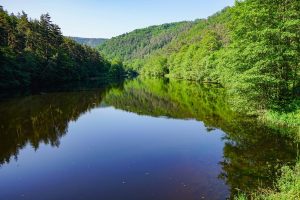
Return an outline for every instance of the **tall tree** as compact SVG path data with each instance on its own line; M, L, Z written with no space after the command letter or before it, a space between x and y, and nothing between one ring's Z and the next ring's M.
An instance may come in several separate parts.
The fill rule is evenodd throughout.
M240 98L244 103L251 103L263 109L271 106L286 104L292 95L294 89L298 83L300 58L299 43L300 17L299 8L300 1L296 0L246 0L248 1L237 2L232 11L233 17L230 24L232 32L232 43L229 49L229 53L226 54L228 62L226 66L227 74L224 78L227 83Z

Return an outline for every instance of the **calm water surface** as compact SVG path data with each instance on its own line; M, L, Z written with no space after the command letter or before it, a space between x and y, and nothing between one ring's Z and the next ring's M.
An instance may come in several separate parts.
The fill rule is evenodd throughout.
M0 200L35 199L39 200L94 199L117 200L166 200L223 199L230 198L240 190L245 191L272 183L278 168L283 164L293 162L297 155L295 151L296 144L289 140L272 134L275 130L260 125L253 120L238 116L230 110L226 104L224 90L210 86L201 86L193 83L161 80L144 80L136 79L117 86L108 86L107 88L76 91L43 93L35 95L2 99L0 105Z

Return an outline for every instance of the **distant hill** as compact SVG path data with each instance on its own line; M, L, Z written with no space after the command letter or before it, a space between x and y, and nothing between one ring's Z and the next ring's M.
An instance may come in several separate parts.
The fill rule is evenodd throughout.
M113 38L105 42L99 46L99 49L106 58L110 60L119 60L123 62L127 66L136 70L141 66L140 63L144 63L145 58L146 58L158 51L162 49L172 41L176 39L180 35L184 32L188 31L194 24L194 22L183 21L185 22L170 23L154 26L146 27L148 28L138 29L133 31Z
M80 44L85 45L92 47L96 47L105 42L108 39L100 38L89 38L73 37L68 37Z

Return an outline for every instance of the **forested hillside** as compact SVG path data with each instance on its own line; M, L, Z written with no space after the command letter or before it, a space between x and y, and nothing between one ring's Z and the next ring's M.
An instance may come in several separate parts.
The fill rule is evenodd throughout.
M72 40L63 36L58 25L52 23L49 14L42 15L39 20L30 20L24 12L17 15L9 14L0 6L0 89L27 87L34 84L39 85L55 83L64 81L79 80L95 77L113 75L111 76L119 75L122 71L121 67L116 65L112 66L101 57L99 52L89 47L80 45Z
M92 47L94 47L94 48L104 43L107 39L101 38L89 38L75 37L71 37L69 38L75 41L80 44L85 45Z
M120 61L130 68L137 70L142 66L145 58L162 48L176 38L181 33L186 31L190 29L194 22L180 22L178 23L173 23L165 24L157 26L153 26L143 29L139 29L132 32L128 33L122 35L111 39L107 41L102 45L99 46L100 51L104 56L110 60L115 61Z
M188 28L182 29L175 27L168 31L175 32L176 37L166 41L162 47L153 49L139 57L137 69L135 60L127 61L128 59L137 58L136 54L143 51L127 51L145 45L138 41L130 42L125 38L136 33L130 33L107 42L100 47L104 55L110 58L117 56L123 57L127 66L138 70L141 75L156 77L164 76L173 78L222 84L226 89L231 98L232 109L253 114L259 114L265 118L279 124L289 124L293 126L300 126L300 105L299 100L300 88L300 0L281 0L277 1L271 0L246 0L236 2L235 6L226 8L207 19L199 20L189 24ZM143 29L143 32L139 31L140 34L147 33L147 29ZM138 36L144 38L146 34ZM117 45L112 41L118 41ZM127 42L127 45L120 45Z

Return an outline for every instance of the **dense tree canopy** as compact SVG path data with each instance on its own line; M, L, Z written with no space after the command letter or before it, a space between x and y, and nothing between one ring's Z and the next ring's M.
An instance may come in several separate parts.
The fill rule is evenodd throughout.
M30 20L25 13L16 15L7 13L1 6L0 9L0 72L0 89L25 87L34 84L48 84L61 81L80 80L92 77L105 76L109 73L110 64L103 59L99 54L99 52L87 46L83 46L70 39L63 36L59 27L51 21L49 14L42 15L39 20Z
M186 31L192 26L193 22L180 22L178 23L173 23L165 24L157 26L153 26L143 29L139 29L132 32L128 33L122 35L111 39L107 41L102 45L99 46L100 51L104 56L110 60L116 59L123 62L128 68L133 68L137 70L141 67L143 63L143 59L147 58L151 54L162 48L177 37L181 33Z
M234 92L239 95L241 100L249 102L257 105L261 108L269 108L273 106L283 106L297 96L297 87L299 90L300 56L300 11L300 2L296 0L280 1L269 0L265 1L259 0L251 0L237 3L232 10L232 19L229 24L229 28L232 36L231 43L228 47L224 49L224 53L219 57L220 67L222 72L220 80L231 88L234 88Z

